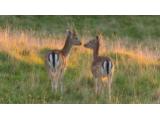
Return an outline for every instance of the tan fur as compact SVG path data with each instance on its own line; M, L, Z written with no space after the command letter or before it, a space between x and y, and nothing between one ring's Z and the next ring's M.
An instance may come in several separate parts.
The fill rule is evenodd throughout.
M51 80L52 91L58 92L57 91L60 85L61 93L63 93L63 75L65 71L66 67L66 59L69 57L67 57L73 45L81 45L81 43L77 37L75 32L68 31L67 37L63 49L59 50L54 50L50 51L46 54L45 59L46 66L49 76ZM53 52L59 56L58 63L56 66L52 67L49 60L48 61L49 54L53 53Z
M114 70L114 66L112 60L107 56L98 56L99 44L99 39L100 38L96 37L97 38L90 41L84 45L87 48L89 48L93 50L93 60L91 68L92 73L94 78L95 84L95 93L98 95L103 91L101 90L106 91L106 85L108 85L108 94L110 102L111 100L111 87L113 74ZM109 73L101 71L103 70L103 64L105 61L110 62L111 62L112 66L112 67L109 71Z
M62 81L63 83L62 79L64 72L66 68L66 59L63 54L59 51L56 51L57 54L59 54L59 61L60 63L55 70L54 68L52 69L51 69L48 61L48 57L47 56L51 53L53 52L51 51L49 53L48 51L46 58L45 57L46 61L45 59L46 63L45 61L46 64L47 70L49 74L49 76L51 80L52 91L53 91L57 92L58 88L58 86L61 86L61 91L63 91L63 85Z

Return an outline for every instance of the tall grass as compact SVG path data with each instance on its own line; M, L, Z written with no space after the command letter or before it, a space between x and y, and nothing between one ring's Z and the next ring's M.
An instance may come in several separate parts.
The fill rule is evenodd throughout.
M51 87L49 78L44 65L44 55L48 49L61 49L64 44L65 36L43 38L35 37L30 34L23 32L12 32L8 30L1 30L0 33L0 97L0 103L108 103L108 99L103 95L96 97L94 93L94 84L90 68L92 60L92 52L82 46L73 48L69 57L67 61L67 69L64 76L65 92L63 96L59 94L55 94L51 92ZM101 36L101 40L100 55L106 55L110 56L113 60L115 65L115 72L113 80L112 93L112 103L160 103L160 65L159 42L155 43L149 42L138 42L140 43L131 42L126 39L125 40L117 37L109 38ZM82 35L81 39L83 43L87 41L92 38L83 36Z
M73 26L78 29L78 32L82 35L87 35L85 36L91 35L95 35L95 33L101 33L105 36L113 37L112 36L112 34L115 33L122 38L128 38L128 40L133 41L147 41L148 38L152 39L151 40L155 39L159 39L160 33L160 16L109 16L111 15L105 16L47 16L49 15L41 16L31 16L33 15L25 16L18 16L12 15L14 16L0 16L0 28L4 29L9 28L14 31L30 31L32 34L37 35L41 37L52 36L61 35L64 31L64 29L68 28L71 26Z

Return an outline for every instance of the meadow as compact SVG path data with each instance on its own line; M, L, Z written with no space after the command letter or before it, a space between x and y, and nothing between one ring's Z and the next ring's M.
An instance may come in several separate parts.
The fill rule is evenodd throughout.
M112 92L112 100L110 103L160 103L160 16L0 16L0 103L109 103L108 99L103 94L97 97L94 93L94 83L90 69L92 60L92 52L82 46L73 48L67 61L67 68L64 77L64 82L65 88L63 97L60 93L56 94L51 92L51 83L44 65L44 57L47 50L54 49L60 49L63 47L65 40L65 30L68 28L76 28L79 36L83 44L94 37L96 34L100 35L101 40L100 55L107 55L111 57L115 65L115 71L113 79Z

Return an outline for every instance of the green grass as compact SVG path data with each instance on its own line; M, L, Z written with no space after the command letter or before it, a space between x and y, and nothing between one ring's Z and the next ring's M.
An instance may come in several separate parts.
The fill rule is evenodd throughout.
M49 78L48 80L48 75L43 65L29 64L17 60L12 58L4 53L0 53L0 60L1 66L0 71L0 103L108 103L108 99L103 95L96 97L94 93L94 83L92 78L87 78L81 75L82 70L86 68L81 68L77 69L79 65L72 68L67 68L65 73L64 78L65 91L63 97L60 93L56 94L51 92L51 86ZM119 67L116 68L112 89L112 103L159 103L158 99L154 99L154 95L160 86L160 71L154 67L150 66L146 68L140 65L133 61L131 62L125 59L126 63L121 65L121 63L125 62L118 59L119 63ZM86 55L86 58L81 54L79 61L81 65L86 64L81 60L83 56L84 59L88 60L90 59Z
M87 35L85 36L98 34L100 33L106 36L112 37L114 33L118 36L122 38L126 38L133 40L133 41L151 39L159 39L160 33L160 16L0 16L0 28L5 29L3 28L8 28L14 31L20 30L27 31L32 31L33 34L44 37L53 36L57 36L57 34L61 34L60 35L64 34L65 30L68 28L73 27L77 29L80 35Z
M94 83L92 77L88 77L92 56L89 54L79 53L76 59L78 64L71 66L67 67L64 77L64 82L65 88L63 97L60 93L55 94L51 92L51 83L45 68L44 64L27 63L10 56L9 54L1 51L0 48L0 103L110 103L103 93L103 95L96 97L94 93ZM160 27L160 16L0 16L0 26L1 30L9 29L11 33L21 32L22 31L26 32L38 38L52 38L60 36L64 36L65 29L72 26L76 28L78 32L81 36L92 36L98 33L102 33L104 37L109 37L109 41L115 41L120 38L125 43L127 38L130 46L134 46L133 41L137 41L145 46L149 50L154 48L154 44L159 43ZM160 93L160 65L144 65L139 63L135 60L126 55L109 52L109 55L113 60L116 64L115 69L112 88L112 99L111 103L160 103L160 96L157 95L157 92ZM156 46L155 50L160 50L160 48ZM74 52L74 49L71 53L73 56ZM46 52L42 51L42 55ZM42 56L40 52L38 56Z

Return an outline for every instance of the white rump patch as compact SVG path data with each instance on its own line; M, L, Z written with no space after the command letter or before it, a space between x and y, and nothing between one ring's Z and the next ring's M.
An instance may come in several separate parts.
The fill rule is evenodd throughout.
M112 64L110 60L109 62L109 73L110 73L112 68Z
M101 73L103 74L107 74L105 73L109 74L111 72L112 66L112 62L110 61L106 61L108 60L104 61L101 68Z
M52 66L53 62L52 54L49 54L49 62L48 62L51 68L53 68L53 64Z
M105 72L107 72L107 67L106 69L107 63L107 61L104 61L103 66Z
M107 61L104 61L102 66L101 69L101 73L104 74L107 72L107 67L106 69Z
M55 66L56 68L59 64L58 54L55 54Z

